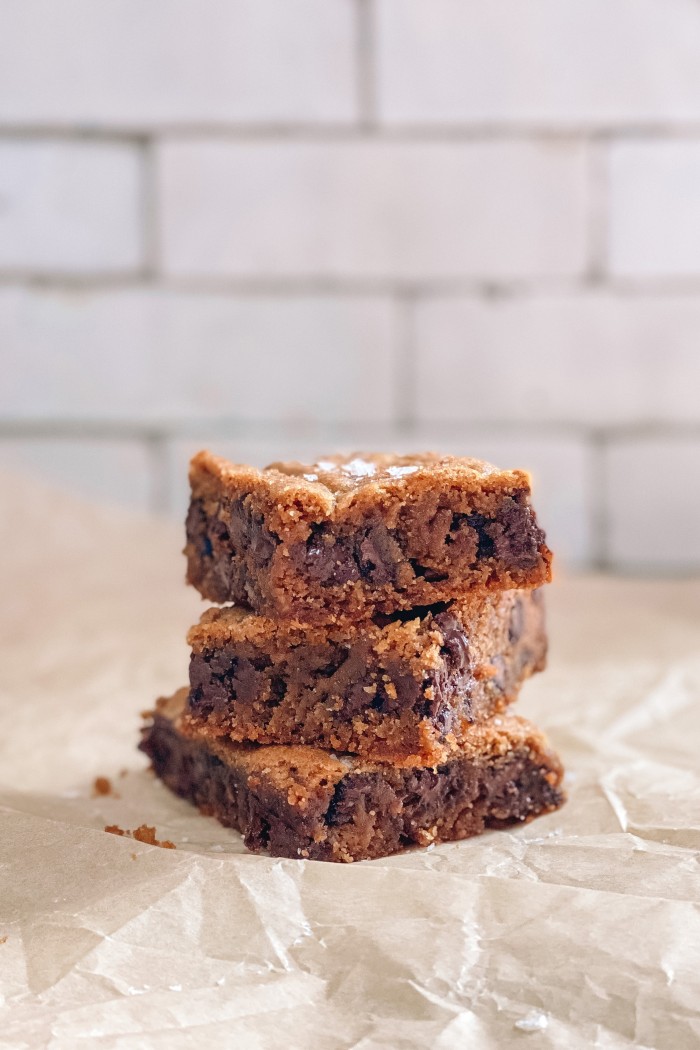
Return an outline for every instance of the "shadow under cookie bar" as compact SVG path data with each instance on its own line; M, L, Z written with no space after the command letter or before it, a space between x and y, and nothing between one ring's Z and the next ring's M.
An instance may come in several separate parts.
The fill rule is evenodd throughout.
M382 857L411 846L462 839L495 828L521 823L559 807L563 802L561 765L542 734L522 719L512 716L498 717L476 727L462 749L437 769L405 768L370 763L308 747L257 746L183 736L178 723L186 701L185 689L168 700L159 701L151 722L145 727L140 747L151 759L154 771L173 792L193 802L202 812L243 833L245 845L253 851L267 851L274 856L345 862Z
M194 457L190 468L191 500L187 521L188 581L212 602L244 604L261 615L319 623L369 617L375 613L435 604L476 591L533 588L549 581L551 556L531 505L529 476L523 471L502 471L482 461L437 455L332 457L310 465L276 463L262 470L232 464L205 451Z
M473 722L484 720L513 702L525 678L544 667L547 647L542 592L510 591L462 598L453 602L359 622L324 627L272 621L235 607L209 609L187 637L191 647L189 702L185 719L200 735L269 744L306 744L409 765L437 765L466 737Z

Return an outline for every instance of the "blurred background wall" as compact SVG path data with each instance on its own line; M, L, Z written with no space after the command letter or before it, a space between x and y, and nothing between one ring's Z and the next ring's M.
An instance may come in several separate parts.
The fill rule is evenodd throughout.
M187 457L202 444L244 461L311 457L338 448L435 446L533 470L542 517L558 552L570 565L632 571L687 571L700 565L700 9L699 0L99 0L3 0L0 15L0 467L36 471L89 497L158 512L183 513Z

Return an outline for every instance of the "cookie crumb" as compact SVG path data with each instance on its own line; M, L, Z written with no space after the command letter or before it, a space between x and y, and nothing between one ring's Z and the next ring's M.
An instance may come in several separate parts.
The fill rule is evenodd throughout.
M122 829L117 825L109 825L104 828L105 832L119 836L128 837L141 842L162 848L169 849L176 849L175 844L169 840L158 840L156 837L156 828L144 824L133 830Z
M116 825L109 825L104 827L104 831L108 833L120 836L126 836L131 834L123 829Z
M173 842L169 840L158 840L156 837L156 831L155 827L148 826L144 824L140 826L131 833L134 839L141 842L169 849L174 849L176 848Z
M8 936L6 935L1 937L0 938L0 945L2 945L6 943L8 939Z
M113 790L111 782L107 777L99 776L94 779L93 786L93 797L108 796L113 794Z

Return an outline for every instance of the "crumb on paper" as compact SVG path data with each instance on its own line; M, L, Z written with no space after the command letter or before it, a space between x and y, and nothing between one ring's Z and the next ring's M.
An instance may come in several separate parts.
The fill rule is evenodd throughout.
M109 778L103 776L99 776L94 779L93 783L92 798L110 796L115 798L119 798L119 795L114 791L113 786Z
M156 837L156 828L144 824L133 830L123 829L116 825L109 825L104 828L105 832L119 836L126 837L151 845L167 849L176 849L175 844L169 840L158 840Z
M548 1016L539 1010L534 1009L514 1023L514 1027L519 1030L527 1033L540 1031L544 1031L548 1026Z
M6 943L8 939L8 936L6 935L1 937L0 938L0 945L2 945Z

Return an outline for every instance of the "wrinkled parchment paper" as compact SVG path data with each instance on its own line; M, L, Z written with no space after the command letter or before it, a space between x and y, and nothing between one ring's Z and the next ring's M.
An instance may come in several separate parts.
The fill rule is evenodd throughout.
M380 861L347 866L269 859L244 853L238 837L174 798L145 771L145 760L135 749L140 710L186 681L185 632L203 605L184 585L181 529L83 505L30 482L5 479L1 509L0 822L0 1045L14 1047L198 1048L392 1048L614 1047L697 1048L700 1036L700 583L562 579L550 589L551 669L526 686L520 710L547 728L569 771L566 809L519 829ZM147 822L178 847L169 851L103 833L113 822L130 829ZM119 797L91 797L94 777L109 776Z

